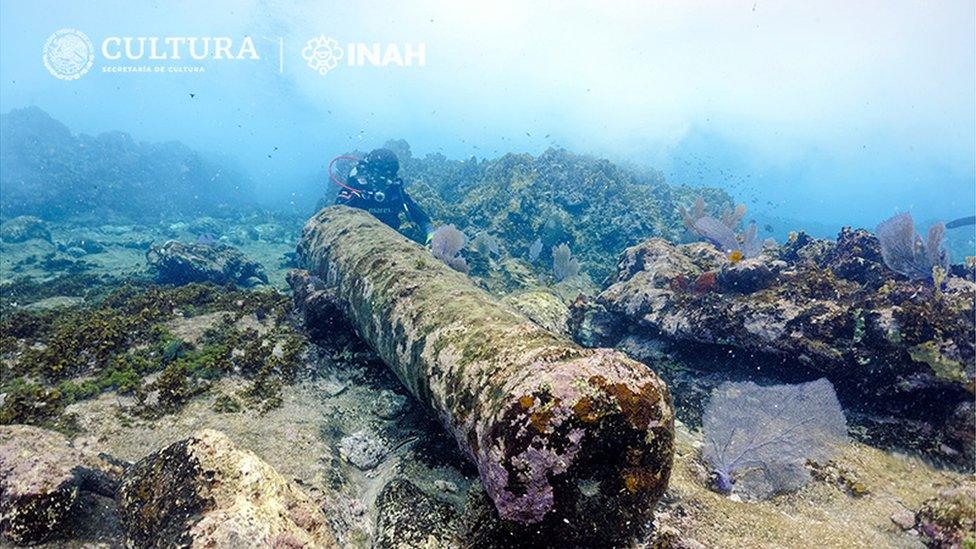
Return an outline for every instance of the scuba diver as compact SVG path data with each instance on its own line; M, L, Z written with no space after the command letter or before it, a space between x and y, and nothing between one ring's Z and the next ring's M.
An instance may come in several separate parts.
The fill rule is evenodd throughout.
M397 157L391 150L382 148L370 151L350 172L345 185L332 175L330 163L330 176L341 188L335 203L365 210L387 225L395 229L400 227L400 212L406 213L408 219L420 227L429 243L433 230L430 218L409 196L404 189L402 179L398 178L399 163Z

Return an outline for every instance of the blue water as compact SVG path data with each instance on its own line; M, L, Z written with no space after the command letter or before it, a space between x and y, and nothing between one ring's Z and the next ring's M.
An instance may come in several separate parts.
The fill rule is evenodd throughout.
M913 2L876 3L727 2L710 7L676 4L595 4L526 5L510 2L465 6L420 1L387 6L345 2L232 1L143 3L43 1L0 3L0 110L37 105L76 132L128 131L139 141L174 141L235 158L255 181L260 201L308 206L321 194L327 159L344 151L370 149L390 138L406 138L417 157L436 151L453 158L495 157L508 152L540 153L552 145L661 171L669 182L723 187L750 207L750 216L771 222L780 237L799 225L826 237L847 224L871 228L897 211L910 211L921 224L971 215L976 207L974 108L976 32L973 2L959 1L926 6ZM125 63L106 59L100 49L106 37L228 36L234 40L234 51L249 36L260 59L148 62L165 68L192 64L204 73L109 73L101 71ZM319 34L347 42L425 45L424 66L338 67L324 77L307 67L301 49ZM40 58L47 37L62 27L84 31L96 49L90 73L70 82L51 77Z

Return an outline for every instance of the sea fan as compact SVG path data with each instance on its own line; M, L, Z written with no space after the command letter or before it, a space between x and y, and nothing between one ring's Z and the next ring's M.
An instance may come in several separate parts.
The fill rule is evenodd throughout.
M730 228L735 229L741 222L745 215L747 208L744 204L737 204L734 209L726 208L721 215L721 221Z
M485 255L491 254L496 256L500 255L500 242L496 237L486 232L481 232L473 239L471 244L473 249L479 253Z
M576 276L580 268L578 261L573 257L570 248L564 243L552 249L553 268L556 280L561 281Z
M705 204L702 196L698 196L690 211L683 206L678 205L679 212L682 217L684 225L689 232L696 233L695 225L695 221L705 216Z
M541 253L543 248L543 244L541 239L537 238L530 246L528 252L528 257L530 262L533 263L537 260Z
M760 499L799 488L809 480L809 474L804 465L807 460L822 462L832 458L847 440L846 420L831 383L824 378L812 382L794 385L779 385L763 387L751 382L724 383L716 390L704 411L703 428L705 439L702 455L713 471L716 489L724 493L735 492L751 498Z
M694 232L723 252L728 253L739 250L740 246L732 229L720 221L710 216L705 216L694 221Z
M925 243L915 231L913 219L907 212L895 216L879 224L876 230L884 262L890 269L913 280L932 278L934 266L947 270L949 263L948 255L943 246L945 226L942 222L930 226Z
M763 242L759 240L755 223L751 222L746 230L741 236L737 236L735 230L740 224L747 210L744 204L737 205L734 209L726 208L719 219L707 215L704 200L699 195L690 211L679 205L679 212L688 231L707 241L726 254L741 252L740 258L749 258L756 257L762 252Z
M751 221L742 236L742 243L741 250L745 258L753 258L758 256L762 251L764 245L763 241L759 239L756 223Z
M459 252L463 249L467 241L466 236L453 225L444 225L436 229L431 238L431 249L432 255L445 263L455 270L466 273L468 272L468 268L465 258L458 256Z

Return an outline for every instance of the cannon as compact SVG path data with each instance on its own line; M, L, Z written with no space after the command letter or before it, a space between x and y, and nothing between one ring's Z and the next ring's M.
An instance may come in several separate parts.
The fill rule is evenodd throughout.
M365 212L341 205L323 209L307 222L297 251L306 275L292 278L297 298L316 302L310 279L328 290L335 299L317 300L336 306L362 339L373 348L415 398L437 416L475 466L500 519L510 524L577 544L607 543L646 527L669 479L674 449L673 405L666 385L650 368L614 350L586 348L540 327L475 285L466 275L452 270L427 251Z

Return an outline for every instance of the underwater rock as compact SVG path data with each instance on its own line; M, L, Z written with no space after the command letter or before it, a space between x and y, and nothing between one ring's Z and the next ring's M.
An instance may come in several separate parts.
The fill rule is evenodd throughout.
M421 547L448 547L457 545L456 532L457 511L450 505L427 494L408 480L397 478L388 483L379 494L376 504L377 510L377 530L375 547L382 548Z
M574 338L589 345L620 346L628 337L639 336L667 342L671 348L694 356L713 352L736 357L727 370L760 369L765 377L788 382L824 376L836 384L840 400L866 414L899 419L892 425L905 426L924 421L935 432L920 439L907 429L896 445L927 451L972 468L974 418L956 410L972 400L974 388L976 284L951 275L938 290L930 281L908 281L883 266L878 240L863 230L843 229L836 243L794 234L784 246L735 264L706 244L675 245L655 238L623 251L609 285L594 299L579 299L571 308L570 324ZM885 428L887 437L898 429Z
M69 240L65 245L59 245L59 250L66 252L72 249L76 249L81 251L81 255L100 253L106 250L104 245L94 240L86 238L76 238Z
M902 508L891 515L890 520L902 530L909 530L913 528L915 524L915 515L910 510Z
M626 282L640 273L644 273L650 286L663 288L669 286L671 281L683 278L692 278L714 269L725 262L725 255L710 244L702 243L693 243L680 246L680 254L676 250L675 245L661 238L652 238L624 250L617 261L617 271L611 278L611 282Z
M258 282L267 283L268 279L261 264L250 260L234 247L222 244L185 244L175 241L169 241L161 246L153 246L147 253L147 262L156 272L157 282L180 285L195 282L211 282L222 285L231 282L247 286L251 286Z
M253 226L253 231L258 240L269 242L283 242L294 238L295 235L290 232L286 227L273 223L266 223Z
M208 236L211 238L217 238L222 234L223 224L218 220L208 216L204 216L196 218L189 222L186 226L187 231L195 235L202 236Z
M36 301L26 306L25 309L35 311L51 310L55 309L71 307L78 305L84 302L84 298L73 296L54 296Z
M360 430L341 439L339 445L340 455L349 463L364 471L372 470L382 462L390 451L387 445L378 435L366 430Z
M298 249L304 265L334 291L348 320L414 396L437 415L475 465L498 514L509 523L578 543L608 544L628 536L645 525L668 482L673 455L673 412L667 386L647 367L610 349L584 349L565 338L541 328L499 302L417 245L362 211L336 205L322 210L307 223Z
M888 278L890 274L884 264L879 241L874 235L863 229L853 229L844 226L838 235L836 244L824 258L825 264L833 273L842 278L858 282L873 287L878 287Z
M139 547L256 547L312 547L335 546L335 539L321 510L297 487L283 478L270 466L250 451L239 449L221 432L206 429L142 459L127 471L119 488L118 501L121 522L129 544Z
M71 530L74 508L80 491L88 491L111 497L122 468L86 450L74 447L62 434L37 427L22 425L0 425L0 533L7 539L18 544L38 543L54 537L66 536Z
M294 269L289 271L286 278L293 292L295 306L298 312L303 318L304 324L311 338L320 341L337 338L341 334L347 334L352 330L345 318L340 300L334 290L327 288L325 283L321 278L301 269Z
M785 263L780 261L772 262L764 258L751 258L733 263L726 264L718 271L716 282L723 292L753 293L769 286L775 278L778 271Z
M559 334L568 334L567 322L569 315L569 308L558 296L546 291L536 290L510 295L503 298L502 302L516 309L538 325L552 332Z
M51 242L52 238L50 232L42 220L33 216L20 216L9 220L0 225L0 241L7 243L15 243L22 242L33 239L38 239Z
M89 254L83 248L77 247L68 247L62 251L67 255L75 258L79 258Z
M394 419L404 414L409 408L408 398L389 390L381 390L373 405L373 412L378 418L389 420Z

